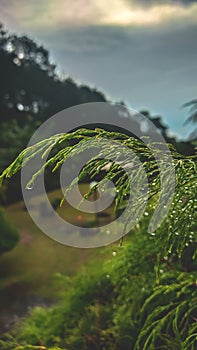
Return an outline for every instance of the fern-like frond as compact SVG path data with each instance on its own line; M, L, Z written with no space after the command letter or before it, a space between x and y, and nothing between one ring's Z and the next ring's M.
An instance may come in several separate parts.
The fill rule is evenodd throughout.
M128 213L133 213L135 208L136 217L138 214L138 209L144 200L144 194L138 186L139 179L143 179L143 173L145 170L148 181L148 194L149 202L147 206L147 210L149 218L154 211L161 189L161 177L168 179L169 172L175 170L176 190L171 208L169 214L161 228L155 233L155 239L163 242L163 255L175 252L181 255L185 246L196 240L195 226L196 194L196 155L187 157L177 153L173 146L168 145L173 158L173 164L169 165L168 154L165 153L165 148L162 144L152 143L147 139L146 144L141 140L116 132L110 132L100 129L91 130L81 129L74 132L67 134L62 133L51 137L23 150L12 164L4 171L0 177L1 183L5 178L9 178L30 162L32 158L37 157L43 158L45 162L41 168L37 170L29 180L27 186L36 181L37 177L43 173L48 166L55 171L62 165L67 158L82 154L83 152L91 147L94 148L96 141L101 141L98 155L89 160L82 170L78 177L70 185L65 191L68 191L75 185L77 181L81 181L87 174L93 179L103 168L107 169L104 174L102 180L87 193L86 197L93 193L98 186L105 186L108 180L113 181L116 187L117 192L116 199L116 210L125 208L128 204L127 198L130 193L131 187L134 194L138 196L138 201L132 204L132 208L127 208L128 216L125 216L125 226L131 218ZM161 156L163 169L163 174L160 174L160 169L154 153ZM132 167L132 177L129 179L125 169L127 167ZM117 152L118 147L124 147L124 163L122 160L122 152ZM170 194L166 191L160 194L165 199ZM112 141L109 148L108 140ZM139 167L137 162L141 162ZM158 210L162 211L161 206Z

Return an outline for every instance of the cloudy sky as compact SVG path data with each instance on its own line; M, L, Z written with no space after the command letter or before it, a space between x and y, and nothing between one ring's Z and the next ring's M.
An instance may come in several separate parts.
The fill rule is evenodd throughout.
M183 0L160 1L148 0L21 0L0 0L0 20L9 30L27 34L46 46L50 50L53 60L57 63L59 71L65 75L69 75L80 82L87 83L100 89L110 98L114 100L124 100L128 106L138 110L147 108L153 114L160 114L173 132L186 138L193 126L186 127L182 125L186 117L186 112L180 108L183 103L197 97L197 1Z

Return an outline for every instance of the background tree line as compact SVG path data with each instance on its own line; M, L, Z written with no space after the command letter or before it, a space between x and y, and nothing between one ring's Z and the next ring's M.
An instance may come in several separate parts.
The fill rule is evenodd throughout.
M121 246L109 247L109 259L100 264L96 262L73 278L68 277L65 273L56 275L57 296L58 304L50 307L37 306L30 311L29 317L19 321L11 331L1 335L0 349L55 349L105 349L110 350L128 349L142 350L155 349L173 350L177 349L190 350L196 349L196 335L197 331L196 316L197 295L196 280L196 227L194 214L195 206L195 157L185 158L174 153L177 176L177 191L174 203L168 217L159 230L152 235L147 233L147 223L154 209L154 198L152 198L147 209L148 216L144 216L137 227L125 240ZM59 77L56 72L56 67L51 61L47 50L29 38L8 33L1 25L0 36L0 125L1 129L0 150L0 170L4 169L26 145L32 134L39 125L55 113L65 108L87 102L108 102L103 94L94 89L81 85L77 85L72 79ZM141 112L152 120L168 142L172 143L178 151L187 155L194 153L194 142L180 142L168 135L168 128L163 123L161 117L152 117L148 111ZM8 223L2 211L0 211L0 253L9 250L16 244L18 237L16 230ZM1 187L1 201L5 204L20 199L20 172L13 180ZM197 100L194 100L184 106L191 108L189 121L196 121ZM129 126L129 117L123 123ZM120 118L127 118L121 116L122 103L120 107ZM191 139L195 140L195 129ZM55 176L52 185L56 185ZM119 194L124 192L120 189Z
M108 102L103 93L94 88L83 85L78 85L69 77L63 77L58 75L56 71L56 66L51 60L49 52L30 38L10 33L4 29L3 25L0 25L0 125L1 132L0 145L0 172L13 161L18 154L27 144L31 136L39 125L56 113L66 108L84 103L93 102ZM174 145L179 152L187 155L194 153L194 146L189 142L180 142L174 137L170 137L168 133L168 128L163 122L160 116L153 117L148 111L142 111L143 114L150 119L160 131L166 140L168 142ZM17 200L21 198L20 182L20 174L13 183L12 181L7 189L6 183L0 193L0 203L9 203ZM123 116L126 131L130 124L129 117L126 122ZM54 177L50 182L53 189L56 184ZM112 127L104 125L99 126L110 131ZM190 120L196 121L193 111ZM79 120L79 125L84 123ZM194 100L194 105L196 108L196 101ZM120 105L125 105L121 101ZM140 130L140 120L138 128Z
M7 167L27 144L31 136L39 125L54 114L66 108L76 105L89 102L105 102L107 101L104 95L96 89L83 85L78 85L69 77L66 78L58 76L56 72L56 67L51 61L49 52L45 48L26 36L20 36L10 33L4 29L3 25L0 25L0 128L1 132L0 143L0 173ZM1 232L0 253L10 249L16 244L18 237L16 230L8 223L2 210L0 211L1 223ZM7 185L6 183L0 190L0 204L7 204L22 199L20 179L20 174L17 174L16 178ZM167 127L163 125L162 121L160 117L155 117L153 121L167 139ZM52 189L58 185L58 174L52 177L49 171L47 181L49 189ZM188 144L188 152L192 152L192 147ZM151 119L151 115L145 111L144 114Z

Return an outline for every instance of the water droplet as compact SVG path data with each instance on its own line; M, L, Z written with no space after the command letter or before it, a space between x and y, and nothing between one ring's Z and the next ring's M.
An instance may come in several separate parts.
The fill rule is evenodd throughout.
M27 185L26 189L28 190L32 190L34 186L34 183L31 183Z
M152 236L155 236L156 234L157 233L153 232L149 234Z
M180 234L177 232L175 232L175 235L178 236Z
M89 186L91 189L96 186L98 182L97 181L93 181L91 182L90 182Z
M150 214L147 212L145 212L144 215L147 216Z
M107 273L106 278L110 278L110 275L108 274Z
M113 256L116 256L117 254L116 250L115 252L114 250L112 253Z

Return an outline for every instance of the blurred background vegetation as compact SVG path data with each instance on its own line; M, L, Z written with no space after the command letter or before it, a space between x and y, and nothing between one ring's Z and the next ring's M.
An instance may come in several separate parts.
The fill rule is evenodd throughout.
M33 223L25 209L21 192L19 173L12 180L6 181L0 189L0 205L5 208L0 209L0 330L1 334L0 349L92 349L114 350L125 349L186 349L196 349L194 321L197 317L196 302L196 282L195 275L197 266L194 257L196 246L193 238L180 257L175 253L159 259L162 242L146 233L148 219L144 218L140 226L125 239L123 246L119 246L119 242L111 246L92 250L78 249L63 246L45 236ZM48 50L27 37L9 33L1 24L0 34L0 173L10 164L27 144L31 136L39 125L51 116L65 108L88 102L109 102L102 92L84 85L78 84L70 78L61 78L56 71L56 66L52 64ZM169 136L169 129L163 122L161 116L152 116L150 112L145 110L140 112L150 119L161 132L167 142L172 144L178 152L186 157L195 155L196 133L195 127L188 141L181 141ZM57 177L52 177L48 172L50 187L49 195L54 207L58 210L60 195L57 184ZM197 122L197 99L184 104L189 110L187 122ZM77 214L70 211L68 215L77 221ZM109 131L113 129L104 125L99 125ZM150 320L149 328L145 327ZM28 318L23 318L29 312Z

